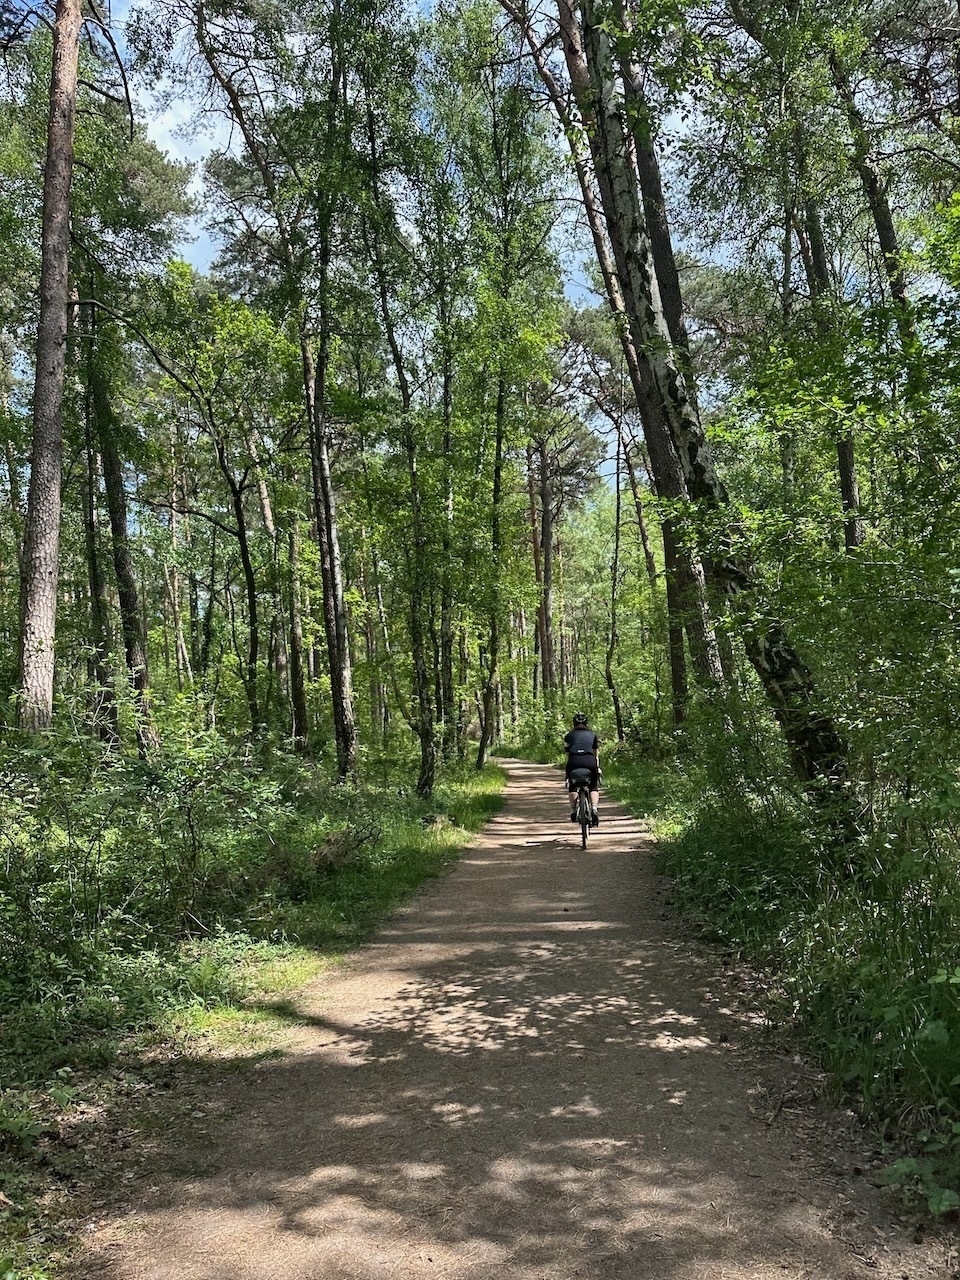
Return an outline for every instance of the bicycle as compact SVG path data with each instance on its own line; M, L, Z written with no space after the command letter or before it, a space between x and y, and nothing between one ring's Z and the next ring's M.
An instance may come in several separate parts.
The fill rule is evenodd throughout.
M582 848L586 849L589 831L593 824L593 814L590 796L590 789L591 775L589 769L572 769L569 778L570 783L577 785L577 798L574 811L581 833Z

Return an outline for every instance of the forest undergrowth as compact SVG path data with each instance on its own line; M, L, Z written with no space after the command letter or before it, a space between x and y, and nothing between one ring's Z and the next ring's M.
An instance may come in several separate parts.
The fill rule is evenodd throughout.
M81 1189L92 1171L78 1166L69 1136L79 1118L104 1106L104 1098L131 1080L140 1089L144 1063L209 1051L249 1054L268 1049L279 1025L263 997L276 1003L366 937L378 921L426 879L439 874L500 804L503 771L448 767L429 802L417 798L411 777L384 753L369 753L354 781L340 782L333 767L313 764L278 747L251 748L187 730L169 734L147 761L105 750L93 740L63 733L0 745L2 877L0 884L0 1278L37 1280L61 1235L62 1199Z
M825 831L783 777L744 768L735 751L714 752L702 724L691 724L668 751L623 748L606 756L603 771L612 791L633 810L653 817L661 868L671 879L676 907L701 921L709 938L763 972L769 1020L790 1027L804 1048L823 1064L837 1099L854 1106L883 1141L890 1157L884 1176L936 1215L954 1214L960 1205L960 963L958 850L944 830L926 829L922 843L914 827L893 822L864 836L853 865L826 875Z

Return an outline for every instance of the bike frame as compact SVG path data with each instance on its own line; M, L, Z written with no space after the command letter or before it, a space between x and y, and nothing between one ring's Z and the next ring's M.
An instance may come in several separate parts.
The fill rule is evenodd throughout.
M592 825L592 808L590 798L590 786L588 781L577 780L577 798L574 812L580 826L582 847L586 849L589 831Z

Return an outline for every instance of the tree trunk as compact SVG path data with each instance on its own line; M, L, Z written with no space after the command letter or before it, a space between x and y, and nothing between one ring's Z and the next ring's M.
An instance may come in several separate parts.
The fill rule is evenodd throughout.
M247 427L245 431L245 443L253 465L253 472L264 528L271 544L273 614L270 631L277 641L273 646L273 660L270 666L271 674L275 671L282 689L290 700L287 641L285 629L282 624L284 614L282 585L280 536L274 517L272 501L266 475L261 460L261 442L254 427Z
M433 684L427 657L429 589L428 570L430 555L424 511L417 442L414 431L412 394L389 303L385 270L378 243L368 236L376 271L382 320L400 390L402 422L401 431L406 458L411 507L412 543L409 559L410 581L410 632L414 674L415 705L413 709L415 728L420 744L421 761L416 793L423 798L431 797L435 783L437 759L434 718ZM372 155L377 156L372 109L368 106L368 131ZM375 197L380 197L374 183Z
M628 442L619 437L625 461L634 504L646 570L652 593L655 597L657 589L657 568L646 522L638 477Z
M536 618L536 634L535 655L540 659L533 672L533 695L535 702L541 694L545 699L548 686L547 673L550 667L545 656L547 652L547 639L545 623L543 558L542 551L543 534L542 523L537 517L537 486L534 471L534 443L529 442L526 449L527 468L528 507L534 572L538 595ZM543 446L542 441L536 451L542 477L544 464Z
M411 569L412 583L410 602L411 643L413 654L416 700L414 715L421 752L421 764L416 793L426 799L432 795L436 772L436 750L431 681L426 657L425 613L427 592L423 577L428 558L417 452L409 405L404 411L404 443L407 459L413 521L413 540Z
M844 518L845 546L849 554L863 543L865 535L860 509L860 497L855 458L855 446L852 432L848 428L837 441L837 453L839 484ZM807 222L806 229L809 248L809 254L805 262L811 299L815 304L830 292L831 281L819 212L812 201L807 204ZM819 317L818 324L822 332L826 327Z
M853 146L852 165L860 180L874 224L891 295L898 311L898 322L905 347L913 347L916 342L916 333L907 288L900 244L883 180L878 170L865 120L857 104L847 75L835 53L831 53L829 61L832 75L837 92L846 113Z
M137 710L137 736L140 753L144 755L158 743L152 726L149 699L149 677L142 608L136 573L130 550L127 505L122 463L117 444L117 422L104 372L94 351L90 364L90 382L93 408L102 462L104 486L110 525L113 562L117 586L125 660ZM95 308L91 308L91 326L96 325Z
M483 709L480 741L476 761L477 771L485 766L488 751L494 740L496 729L496 690L499 678L500 628L500 583L502 547L501 518L507 398L507 386L502 370L498 379L495 415L495 436L493 481L491 499L491 556L492 578L489 608L488 658L487 676L483 691Z
M664 550L664 579L666 602L666 636L671 678L671 700L673 724L678 727L685 720L689 693L689 688L684 638L683 575L682 566L689 563L680 554L670 520L665 520L660 524ZM628 442L624 441L623 449L634 502L652 598L656 599L658 578L655 559L646 523L638 478ZM691 644L699 633L694 627Z
M518 633L517 619L511 613L508 640L508 659L510 663L509 691L510 703L510 716L511 728L515 730L519 723L520 716L519 689L516 667L517 653L515 643L515 637Z
M90 598L91 646L90 674L93 688L92 715L95 729L103 742L115 745L120 741L118 714L109 666L110 644L109 609L99 546L98 481L97 455L93 444L89 384L86 397L87 476L85 511L85 534Z
M62 408L65 374L69 297L70 201L73 169L79 40L82 21L80 0L56 0L42 214L39 326L37 337L33 437L21 583L20 690L17 719L22 728L39 731L52 722L61 504L62 446Z
M689 693L684 637L683 596L680 582L678 549L671 522L665 519L661 526L664 550L665 578L667 617L668 649L671 678L671 701L673 722L675 726L681 725L686 718Z
M618 741L623 742L625 737L621 704L613 671L613 665L619 640L618 631L618 599L620 580L621 501L621 457L622 447L618 436L617 440L614 544L610 574L610 600L608 641L605 654L605 678L613 705Z
M167 594L173 623L176 652L176 664L178 687L180 691L193 682L193 674L190 655L186 642L182 619L180 574L177 565L180 536L179 493L176 442L176 430L171 428L171 487L170 520L172 563L164 566Z
M244 504L244 483L235 481L223 446L218 440L216 450L220 468L229 488L237 531L238 546L244 583L247 609L247 641L246 652L240 663L241 676L247 699L252 735L256 736L261 730L259 695L259 664L260 632L257 582L250 548ZM238 634L234 617L234 635Z
M555 705L558 680L554 632L554 573L555 557L554 500L549 458L546 439L542 437L538 442L539 477L540 483L540 554L542 566L542 587L539 616L541 637L542 693L545 704L552 710Z
M582 133L572 118L566 100L545 59L540 41L509 0L500 0L523 29L533 57L569 139L588 222L611 309L618 322L617 329L640 416L658 496L686 504L690 495L676 446L666 421L660 392L655 383L649 362L640 358L636 337L646 332L637 325L637 308L622 236L611 211L615 208L608 164L600 141L588 67L574 14L568 0L562 0L559 10L564 50L574 92L584 125L604 212L599 208L585 159L577 153L572 141ZM691 654L699 680L710 688L722 683L723 673L706 592L704 571L697 549L685 542L677 572L685 584L691 604L687 623L692 637ZM648 263L650 278L657 279L653 263Z
M289 685L292 726L292 738L294 749L300 753L306 749L308 729L308 715L306 697L304 663L304 642L302 622L300 573L299 559L300 517L299 512L293 512L289 532L289 599L290 603L289 626Z
M617 100L610 39L597 20L593 0L583 0L582 60L576 57L580 44L574 18L565 0L561 0L565 46L578 98L590 123L601 193L637 355L647 367L690 496L710 509L727 506L727 494L716 472L681 362L677 357L664 311L653 257ZM846 814L852 813L845 787L846 746L829 718L817 709L814 680L778 621L764 616L751 567L731 552L716 562L717 576L727 599L741 614L746 649L789 744L795 768L816 799L827 799Z
M192 680L192 670L183 629L180 597L181 593L179 575L175 565L165 563L164 570L165 593L171 616L174 631L175 661L178 689L182 692ZM175 528L175 521L171 519L171 525Z
M441 339L443 343L443 376L442 389L444 517L443 526L440 641L440 681L441 695L438 705L438 713L441 721L444 757L454 759L457 749L457 722L454 671L454 635L453 534L455 517L453 415L453 360L449 345L449 322L443 299L441 305Z
M205 681L210 669L213 637L213 628L215 601L217 562L217 543L216 538L217 530L213 526L211 533L209 581L207 602L200 629L199 666L201 676Z
M330 466L328 431L324 404L329 333L321 335L319 357L314 368L311 352L309 362L313 375L310 409L311 428L310 433L312 472L320 557L323 612L339 773L342 778L352 773L355 766L357 739L346 606L344 593L335 497Z

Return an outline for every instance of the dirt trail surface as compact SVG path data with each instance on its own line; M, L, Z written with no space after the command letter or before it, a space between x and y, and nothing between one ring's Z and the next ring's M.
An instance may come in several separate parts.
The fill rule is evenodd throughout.
M809 1134L761 1084L752 1057L738 1051L746 1030L710 950L697 945L665 910L665 887L651 867L651 842L642 825L611 803L586 852L566 814L559 773L544 767L510 761L507 805L449 876L427 888L344 967L303 991L286 1055L228 1078L219 1101L229 1112L210 1136L177 1139L134 1215L98 1234L73 1274L88 1280L378 1280L403 1276L458 1280L768 1280L947 1277L954 1273L946 1247L919 1246L871 1216L871 1190L835 1154L812 1157Z

